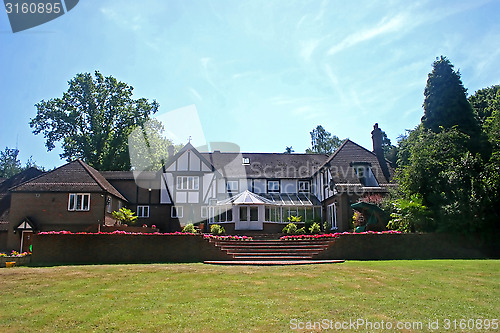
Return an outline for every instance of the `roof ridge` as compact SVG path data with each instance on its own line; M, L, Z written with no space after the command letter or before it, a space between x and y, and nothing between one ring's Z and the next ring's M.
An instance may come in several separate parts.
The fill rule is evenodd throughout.
M96 172L102 177L103 177L99 172L99 171L94 168L90 166L80 159L75 160L80 163L80 164L98 184L103 190L109 192L107 187L103 185L101 181L98 179L94 173L95 172Z

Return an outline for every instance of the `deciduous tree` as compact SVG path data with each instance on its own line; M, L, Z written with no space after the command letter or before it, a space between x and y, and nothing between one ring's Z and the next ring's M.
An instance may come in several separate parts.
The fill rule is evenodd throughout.
M150 102L144 98L132 99L133 87L110 76L104 77L99 71L95 71L94 76L89 73L78 74L69 81L69 88L61 98L54 98L47 101L43 100L36 104L38 114L30 122L34 134L43 134L46 139L46 146L49 151L55 148L55 143L60 142L63 152L60 156L68 161L80 158L98 170L130 170L130 162L128 148L128 136L136 127L141 126L158 110L158 103L154 100Z
M311 148L306 149L306 153L327 154L331 154L337 150L342 144L346 140L342 140L336 136L327 131L320 125L319 125L310 132L311 138Z

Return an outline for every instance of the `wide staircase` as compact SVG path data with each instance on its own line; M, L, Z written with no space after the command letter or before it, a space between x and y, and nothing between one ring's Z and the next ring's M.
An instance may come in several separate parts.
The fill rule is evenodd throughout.
M314 260L314 256L327 249L333 240L309 240L305 241L283 240L265 240L267 239L242 241L236 240L219 240L211 239L210 242L233 258L229 261L209 262L206 263L227 263L236 264L240 263L255 264L292 264L307 263L340 262L336 261Z

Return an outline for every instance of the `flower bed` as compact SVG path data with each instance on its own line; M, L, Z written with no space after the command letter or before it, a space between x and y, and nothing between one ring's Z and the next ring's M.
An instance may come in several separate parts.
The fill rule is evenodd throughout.
M31 259L31 253L27 252L20 253L16 251L12 251L11 255L4 253L0 253L0 267L6 267L6 263L10 262L14 262L16 267L17 266L24 265L30 263Z
M239 240L241 241L252 240L252 237L247 236L229 235L222 235L202 234L181 232L165 233L153 232L155 233L130 232L117 230L112 232L98 232L94 233L88 232L79 232L61 231L57 231L39 232L38 235L121 235L150 235L173 236L199 236L203 235L204 239L228 240Z
M130 232L117 230L112 232L94 232L96 233L88 232L81 232L59 231L55 231L39 232L38 235L61 235L65 234L72 235L116 235L120 234L127 235L153 235L176 236L196 236L200 234L192 233L186 233L178 232L168 233L150 232L146 233L138 232Z
M391 231L387 231L377 232L371 231L356 233L348 232L323 234L303 235L289 235L283 236L279 239L281 240L313 240L320 239L337 238L342 235L350 235L373 234L399 234L402 232L398 231L390 230Z
M204 234L204 238L206 239L225 240L230 240L245 241L249 241L253 239L252 237L247 236L227 235L220 235Z

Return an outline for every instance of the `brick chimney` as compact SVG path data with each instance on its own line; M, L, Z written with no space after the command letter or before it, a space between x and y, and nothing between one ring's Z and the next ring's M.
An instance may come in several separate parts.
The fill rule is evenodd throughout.
M382 154L383 156L382 143L382 132L380 128L378 127L378 123L375 123L373 131L371 132L372 136L373 148L373 152L377 155Z
M373 131L371 132L372 136L373 147L373 151L377 157L380 166L384 176L387 182L391 181L390 180L390 174L384 154L384 152L382 146L382 130L379 128L378 123L375 123Z

